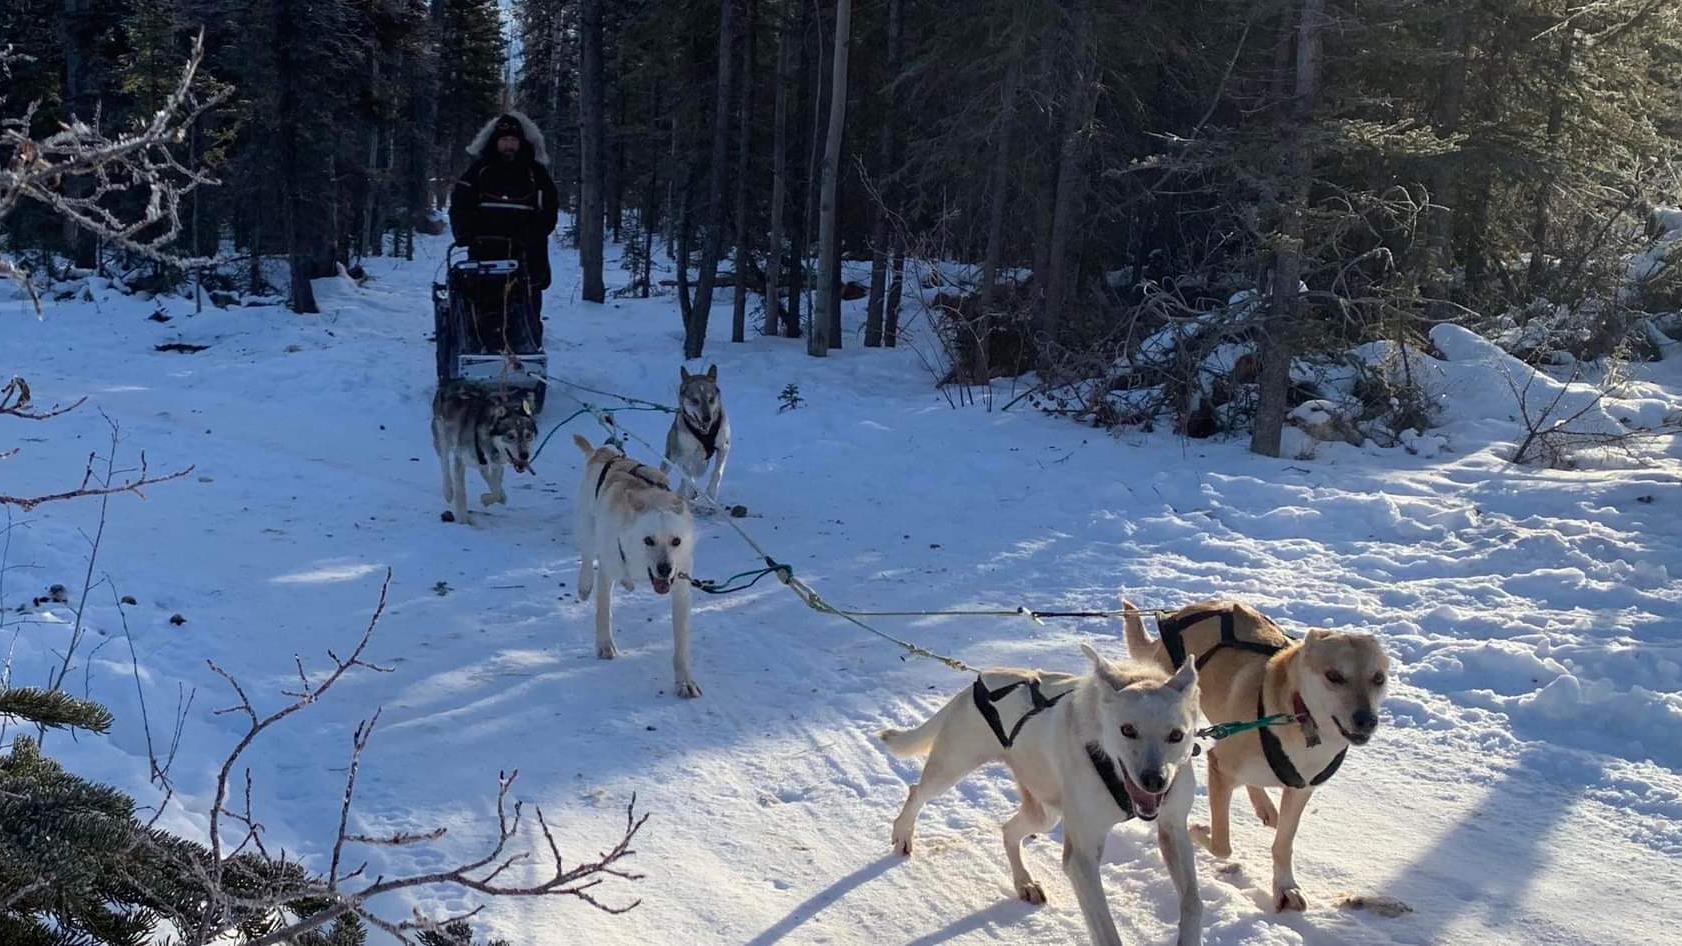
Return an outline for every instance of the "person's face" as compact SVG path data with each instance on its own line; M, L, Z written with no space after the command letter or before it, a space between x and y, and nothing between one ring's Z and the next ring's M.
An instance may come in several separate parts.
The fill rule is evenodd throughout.
M519 138L511 134L504 134L497 139L496 144L498 153L504 158L512 158L518 153L520 146Z

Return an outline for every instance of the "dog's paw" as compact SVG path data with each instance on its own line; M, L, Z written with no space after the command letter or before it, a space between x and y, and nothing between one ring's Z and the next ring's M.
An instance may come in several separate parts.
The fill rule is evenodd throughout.
M489 507L496 504L506 504L507 498L505 493L496 492L494 493L485 493L481 495L481 501L484 506Z
M702 691L698 684L691 680L687 681L679 681L676 685L676 689L679 696L685 699L694 699L702 696Z
M1306 910L1306 900L1298 887L1293 885L1288 887L1276 888L1274 898L1274 907L1277 912L1302 912Z
M596 652L598 659L609 660L616 658L619 654L615 645L611 643L605 644L598 644Z
M634 579L628 577L620 579L620 586L627 592L635 590L635 583Z
M1029 881L1017 887L1017 895L1020 900L1033 905L1043 905L1048 901L1040 884L1035 881Z
M1271 799L1264 793L1258 797L1252 797L1252 806L1255 813L1264 826L1272 828L1276 827L1278 822L1278 811Z
M909 834L902 836L896 832L892 841L892 846L895 853L902 857L911 857L913 846L912 838Z

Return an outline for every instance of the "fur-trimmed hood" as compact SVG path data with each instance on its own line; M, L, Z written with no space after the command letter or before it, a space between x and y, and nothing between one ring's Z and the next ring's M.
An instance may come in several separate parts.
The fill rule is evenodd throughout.
M532 157L538 163L547 167L550 163L543 134L532 120L521 112L514 110L508 110L493 117L484 124L465 149L466 153L475 159L484 158L491 143L491 137L497 124L505 117L512 118L520 124L527 143L532 150Z

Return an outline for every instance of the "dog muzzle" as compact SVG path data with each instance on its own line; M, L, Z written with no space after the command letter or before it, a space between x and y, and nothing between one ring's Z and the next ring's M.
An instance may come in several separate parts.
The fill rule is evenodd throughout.
M1167 786L1162 792L1154 793L1148 792L1136 783L1124 765L1117 765L1122 771L1123 782L1136 816L1144 821L1150 821L1156 818L1163 800L1167 792ZM1171 780L1167 785L1171 787Z

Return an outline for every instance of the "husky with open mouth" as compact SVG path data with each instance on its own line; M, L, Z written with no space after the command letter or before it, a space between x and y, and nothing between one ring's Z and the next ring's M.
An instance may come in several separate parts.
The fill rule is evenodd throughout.
M1018 896L1029 903L1045 903L1045 892L1023 864L1020 847L1025 837L1051 829L1060 816L1064 826L1063 862L1093 941L1097 946L1121 946L1101 883L1100 866L1106 838L1115 824L1135 818L1156 823L1160 850L1179 897L1178 946L1202 944L1202 908L1187 818L1196 791L1191 759L1198 712L1197 671L1190 662L1171 676L1151 664L1108 661L1083 644L1093 672L1086 676L1005 669L983 672L975 683L914 730L884 730L879 736L895 754L904 757L928 753L922 774L893 825L893 846L902 856L911 854L916 819L923 805L987 762L1005 762L1017 781L1022 806L1003 828L1004 845Z
M467 381L445 381L439 385L432 403L432 435L442 474L444 499L448 507L442 518L447 522L469 523L466 487L466 467L470 462L477 467L489 490L480 497L486 507L508 501L503 486L505 467L511 466L517 473L530 473L537 431L531 399L522 393L504 396Z
M597 448L580 435L573 439L587 459L577 498L575 534L580 556L578 591L581 600L588 600L600 579L596 613L597 656L605 660L618 656L612 632L611 596L615 582L628 591L645 581L658 594L671 596L675 682L678 694L686 698L700 697L702 691L692 676L690 661L690 620L694 533L692 515L687 503L670 489L665 475L607 446Z

